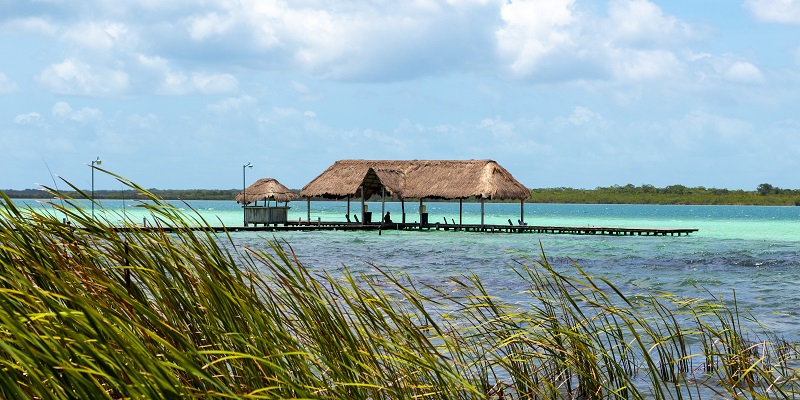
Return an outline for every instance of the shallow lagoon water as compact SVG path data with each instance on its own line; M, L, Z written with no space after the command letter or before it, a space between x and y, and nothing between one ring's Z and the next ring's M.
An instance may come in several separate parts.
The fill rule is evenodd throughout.
M800 342L800 289L800 207L525 204L525 221L533 225L698 228L698 232L685 236L593 236L542 234L477 233L441 231L368 231L280 232L231 232L236 244L256 249L268 249L267 241L273 238L288 242L302 262L317 270L336 271L346 265L351 271L374 274L374 265L405 273L417 282L448 288L450 277L474 274L482 279L489 292L509 301L522 300L523 283L509 266L526 259L538 260L542 246L550 262L565 272L574 272L573 261L590 274L607 279L627 294L662 292L707 298L713 295L729 300L735 295L739 306L748 310L763 324L788 340ZM212 225L238 226L242 224L242 209L232 201L192 201L187 203L172 202L189 213L197 212ZM102 201L105 211L94 211L112 222L124 216L135 222L153 218L133 201ZM519 203L486 203L485 223L502 224L520 219ZM346 201L311 202L311 219L345 221ZM425 202L431 222L459 221L459 204L447 202ZM464 203L463 223L480 223L480 204ZM290 203L289 219L307 219L306 201ZM392 202L384 205L396 221L401 220L401 204ZM418 221L417 203L406 203L407 221ZM381 213L382 203L367 203L375 218ZM360 202L351 202L351 215L360 207ZM49 209L47 205L26 201L33 207Z

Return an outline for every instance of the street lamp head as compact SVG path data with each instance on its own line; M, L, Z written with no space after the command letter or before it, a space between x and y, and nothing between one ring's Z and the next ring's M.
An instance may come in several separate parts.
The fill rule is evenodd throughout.
M245 165L243 166L246 167L252 168L253 166L251 162L249 162Z
M99 157L98 155L97 159L92 161L91 164L94 165L101 165L102 163L102 162Z

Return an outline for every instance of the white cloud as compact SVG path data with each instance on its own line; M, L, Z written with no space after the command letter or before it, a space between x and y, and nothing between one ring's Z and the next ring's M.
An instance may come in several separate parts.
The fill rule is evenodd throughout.
M143 54L137 54L135 58L141 66L150 69L158 71L168 71L168 60L162 57L156 56L150 56Z
M72 94L98 96L104 96L118 94L127 89L129 78L126 72L119 70L100 67L94 67L73 58L67 58L61 63L53 64L36 76L36 80L51 91L60 94Z
M514 124L503 120L498 117L494 118L486 118L479 122L477 126L478 129L488 131L495 140L503 141L507 141L515 136L515 128Z
M679 76L684 68L681 62L673 52L662 50L623 50L614 52L613 62L617 63L613 67L616 76L625 81L637 81Z
M758 67L748 62L739 61L734 63L728 67L724 73L724 77L730 81L742 83L760 83L764 82L764 76Z
M223 16L216 12L210 12L202 16L193 18L192 18L189 24L188 30L191 38L196 41L202 41L211 37L223 34L233 27L236 23L235 18L229 15L227 16Z
M77 18L88 14L90 7L80 7L71 18L56 16L18 21L29 29L44 32L74 46L69 52L89 50L98 58L115 59L108 71L130 71L135 88L143 90L154 87L162 93L173 94L201 93L208 94L229 93L238 88L240 76L213 68L198 68L196 63L225 60L225 66L238 65L259 69L279 69L341 81L394 81L466 71L495 70L497 63L514 77L544 81L590 80L615 78L639 80L667 76L678 59L670 47L695 36L695 29L689 24L664 12L650 0L609 0L607 15L594 15L595 5L573 0L434 0L403 2L342 2L338 0L309 0L298 2L244 0L240 2L210 1L191 6L185 2L155 2L144 0L115 6L105 3L92 5L92 18ZM63 77L48 85L64 93L80 92L78 79L65 86ZM302 84L295 87L299 92L312 95ZM144 68L143 76L133 75L136 66ZM149 17L146 23L137 23L139 14ZM665 61L667 65L658 71L658 63Z
M608 28L611 38L617 45L622 44L636 46L649 46L661 44L679 42L694 35L694 29L687 23L665 14L657 5L648 0L612 0L609 5L609 15Z
M14 120L15 123L24 125L38 123L41 119L41 115L36 112L29 112L31 113L21 114L16 116Z
M17 84L9 79L4 73L0 72L0 94L6 94L15 92L18 88Z
M213 94L218 94L229 93L236 90L238 86L238 80L230 74L209 74L197 73L187 74L180 72L176 73L172 72L167 72L161 85L160 89L162 93L176 95L180 95L192 93Z
M600 114L593 111L588 108L581 106L576 106L571 115L565 120L573 125L577 126L588 125L595 125L608 126L608 124Z
M194 73L191 78L192 86L201 93L208 94L228 93L237 89L238 85L237 79L231 75L226 73L218 74L210 74Z
M285 118L296 118L300 117L305 116L303 111L294 108L284 107L274 107L272 110L276 115Z
M53 106L52 110L52 114L55 116L60 117L65 117L69 115L72 111L72 108L68 103L64 102L58 102Z
M125 24L112 22L83 22L78 24L68 27L62 36L62 39L68 42L81 45L90 49L105 51L113 48L128 32L128 30Z
M248 95L244 95L237 97L230 97L208 105L207 108L208 110L218 114L224 114L237 113L241 112L244 108L251 107L257 104L257 99Z
M492 23L499 10L498 2L485 1L345 2L330 0L300 2L252 1L224 3L185 18L186 37L190 40L191 51L206 55L211 51L226 55L235 54L240 62L258 65L279 65L336 80L402 79L435 73L444 68L459 68L466 62L485 58L487 53L483 44L491 44Z
M610 0L608 7L608 16L590 13L591 8L582 8L573 0L526 1L521 0L503 6L503 25L496 33L497 45L501 61L506 63L513 76L541 81L572 81L615 80L620 83L682 77L685 73L684 62L678 54L678 48L698 35L698 30L688 23L666 13L654 3L648 0Z
M781 23L800 24L800 1L796 0L746 0L745 7L758 19L765 22Z
M102 113L99 109L84 107L78 110L74 110L67 102L57 102L52 109L52 114L56 117L71 120L77 122L87 122L102 119Z
M708 54L692 57L694 71L698 74L700 82L715 81L726 81L739 84L758 84L766 82L764 74L757 66L750 62L741 60L733 54L712 55Z
M49 36L57 36L58 28L54 23L47 19L42 17L31 17L27 18L22 18L14 19L5 23L4 27L12 31L18 31L42 35Z
M512 73L517 76L525 76L534 71L543 58L565 47L571 48L575 46L573 35L577 18L573 14L574 0L546 0L544 1L517 1L506 3L502 8L501 16L504 24L496 33L496 37L498 48L501 58L507 62Z
M236 90L239 84L237 79L232 75L227 73L211 74L196 72L187 74L183 72L174 72L169 66L168 60L158 57L149 57L139 55L138 60L142 65L160 75L161 82L159 86L159 91L164 94L179 95L194 93L209 94L219 94L230 93Z

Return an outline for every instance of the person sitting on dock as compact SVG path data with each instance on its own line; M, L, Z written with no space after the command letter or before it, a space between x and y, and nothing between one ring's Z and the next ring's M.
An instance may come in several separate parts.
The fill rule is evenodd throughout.
M383 220L383 222L387 224L391 224L392 222L390 215L390 212L386 212L386 214Z

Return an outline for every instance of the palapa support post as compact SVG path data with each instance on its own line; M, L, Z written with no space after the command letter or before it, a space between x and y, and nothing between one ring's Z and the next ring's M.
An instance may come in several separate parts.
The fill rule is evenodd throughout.
M463 225L463 198L459 198L459 225Z
M350 200L350 195L348 195L347 198L347 220L349 221L351 211Z
M423 226L428 224L428 213L427 213L424 205L423 204L423 198L420 198L419 203L420 203L419 207L420 221L420 228L424 227Z
M382 186L382 195L381 214L380 219L381 217L381 223L383 223L383 219L385 215L385 187Z
M364 211L365 207L364 189L363 184L360 188L361 194L361 222L363 225L365 220L364 218L365 214Z
M484 199L481 195L481 225L483 228L484 224Z
M404 198L401 197L401 205L402 223L405 224L406 222L406 216L404 202Z
M307 222L310 226L311 223L310 216L310 202L311 198L309 197L307 197Z
M521 217L520 221L520 225L524 225L525 220L524 217L524 200L520 200L520 213Z

